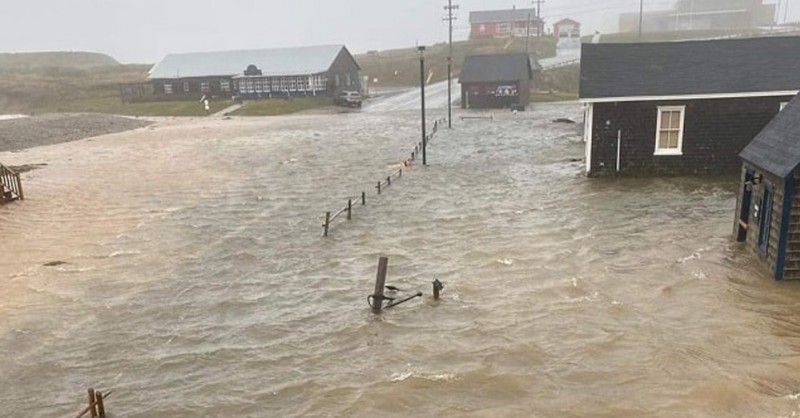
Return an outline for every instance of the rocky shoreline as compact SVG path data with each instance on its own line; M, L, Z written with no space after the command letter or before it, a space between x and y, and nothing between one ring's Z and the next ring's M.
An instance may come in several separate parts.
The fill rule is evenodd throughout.
M42 146L74 141L97 136L137 129L149 125L150 121L118 116L98 114L46 114L23 118L7 120L0 120L0 152L15 151Z

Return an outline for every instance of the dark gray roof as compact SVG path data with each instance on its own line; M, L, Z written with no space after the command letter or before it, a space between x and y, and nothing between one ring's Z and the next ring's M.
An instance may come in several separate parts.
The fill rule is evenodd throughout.
M287 76L316 74L328 71L341 51L346 49L344 45L326 45L290 48L228 51L175 54L171 54L167 56L150 70L149 79L164 79L188 77L217 76L231 76L243 73L250 64L255 65L262 71L264 76Z
M621 44L582 44L580 99L591 99L639 96L659 96L792 91L800 91L800 37L764 37L758 38L677 42Z
M743 160L780 177L785 178L793 173L800 163L800 96L796 96L755 138L740 154Z
M513 54L477 55L466 57L463 65L461 74L459 78L459 83L490 82L508 82L532 78L532 73L535 67L532 63L530 57L523 53Z
M493 23L518 22L525 22L529 19L533 22L537 21L537 14L535 9L511 9L507 10L499 10L477 11L470 12L470 24Z

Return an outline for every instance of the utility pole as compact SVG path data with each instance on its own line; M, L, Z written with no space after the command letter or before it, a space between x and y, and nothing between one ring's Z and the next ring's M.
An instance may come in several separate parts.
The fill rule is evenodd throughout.
M784 16L784 24L786 24L788 20L789 2L791 1L787 0L786 0Z
M529 11L528 16L527 26L526 37L526 54L530 56L530 34L531 18L531 14Z
M425 73L424 56L425 46L418 46L418 50L420 53L420 77L421 99L421 116L422 138L422 144L423 166L427 166L426 155L427 140L426 129L426 120L425 97Z
M639 24L639 31L638 36L641 41L642 34L643 16L643 1L645 0L640 0L640 5Z
M543 2L543 0L536 0L537 4L537 11L536 9L537 17L537 36L540 37L542 36L543 23L541 19L541 5Z
M449 51L447 60L448 64L447 69L448 75L448 128L452 130L452 71L453 49L453 21L457 19L453 14L454 10L458 10L460 6L452 4L452 0L448 0L448 5L444 7L447 13L447 17L445 18L448 22L449 26Z

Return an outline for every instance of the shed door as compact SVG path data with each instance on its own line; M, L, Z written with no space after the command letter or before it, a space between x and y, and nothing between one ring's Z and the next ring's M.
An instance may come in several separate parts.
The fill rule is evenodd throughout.
M761 203L761 216L759 220L759 241L758 239L759 249L762 254L766 254L768 246L772 211L773 191L771 186L765 184L764 192Z

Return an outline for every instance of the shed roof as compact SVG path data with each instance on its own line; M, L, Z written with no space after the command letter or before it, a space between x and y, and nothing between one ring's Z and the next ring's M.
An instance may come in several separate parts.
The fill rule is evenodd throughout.
M578 26L580 26L580 22L578 22L572 19L568 18L564 18L553 24L554 27L566 24L570 24Z
M518 9L498 10L476 11L470 12L470 24L493 23L518 22L524 22L530 20L533 22L538 21L536 9Z
M743 160L784 179L793 173L800 163L800 96L796 96L756 137L740 154Z
M249 65L256 65L265 76L274 75L286 76L315 74L328 71L339 54L343 50L347 51L344 45L327 45L290 48L246 50L173 54L168 55L150 70L149 79L165 79L191 77L218 76L231 76L243 73Z
M507 82L527 79L531 79L534 69L539 66L533 66L531 57L526 54L519 54L512 54L476 55L466 57L463 65L461 74L459 78L460 83L489 82Z
M796 93L800 88L800 37L764 37L758 38L654 43L612 44L584 44L582 48L580 98L587 101L594 99L688 95L703 95L789 91Z

